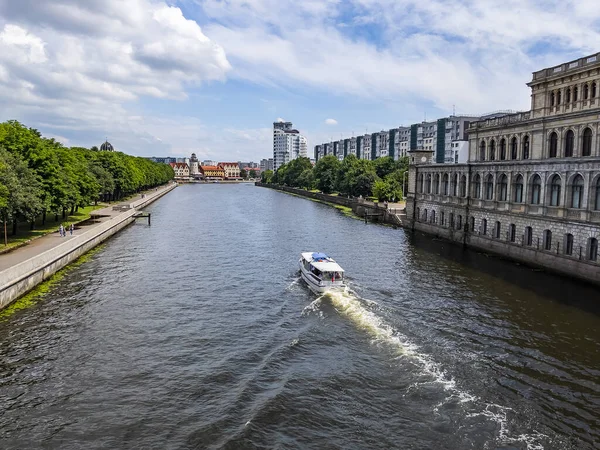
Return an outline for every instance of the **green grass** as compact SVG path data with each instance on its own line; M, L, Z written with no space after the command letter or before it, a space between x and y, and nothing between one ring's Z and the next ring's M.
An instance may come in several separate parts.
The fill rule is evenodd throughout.
M353 218L360 220L364 220L360 216L356 215L352 210L352 208L346 206L340 205L334 203L308 197L294 193L289 192L285 191L279 191L287 194L305 199L330 206L332 206L342 212L345 216ZM313 192L312 190L307 192ZM330 193L325 195L331 195ZM319 191L314 191L317 192Z
M43 236L48 234L57 232L61 223L66 227L72 223L75 224L86 220L90 218L90 213L95 210L105 207L105 205L92 205L82 208L78 211L62 220L60 214L57 222L54 221L54 215L47 214L46 225L41 225L41 218L36 219L36 229L30 230L30 224L25 222L20 223L17 229L17 236L10 236L11 228L10 225L7 230L9 234L8 239L8 245L4 245L4 239L3 230L0 230L0 251L16 248L29 241Z
M105 245L99 245L80 257L75 261L57 272L49 278L15 301L2 310L0 310L0 321L5 320L17 312L31 307L35 305L44 298L47 293L71 271L77 268L92 258L94 254L100 251Z

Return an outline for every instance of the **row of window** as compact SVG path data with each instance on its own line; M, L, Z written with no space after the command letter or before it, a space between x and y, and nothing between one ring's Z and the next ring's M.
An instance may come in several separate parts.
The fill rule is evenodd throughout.
M597 95L597 84L595 81L590 84L586 83L583 86L582 100L587 100L591 97L593 100ZM572 90L570 87L565 89L565 96L564 103L568 104L569 103L578 101L579 90L578 86L574 86ZM562 90L557 90L549 93L550 101L550 106L559 106L562 102Z
M559 174L555 174L549 178L546 194L546 202L542 198L542 180L538 174L533 175L530 181L527 202L524 198L524 177L519 174L515 177L510 193L507 174L500 174L495 190L493 174L488 174L483 180L480 174L475 174L472 185L472 197L476 199L504 201L511 201L515 203L527 203L535 205L545 204L556 207L563 206L564 201L569 208L581 209L587 207L584 203L585 181L579 173L574 177L568 187L566 201L562 197L562 180ZM460 183L458 173L452 177L453 183L449 183L450 177L448 173L441 175L441 192L440 188L440 174L419 175L417 193L437 194L467 197L467 180L465 175L460 176ZM596 177L589 196L590 209L600 210L600 177Z
M483 139L480 143L479 152L479 160L484 161L487 159L494 162L498 156L498 160L518 160L518 142L516 137L513 137L507 147L507 138L501 138L499 142L499 155L496 154L496 139L491 139L488 145ZM526 160L530 158L530 139L527 135L523 137L521 145L522 149L522 159ZM489 150L489 155L487 155L487 150Z
M553 235L551 230L544 230L541 242L539 236L534 243L533 228L528 226L521 237L521 245L531 247L536 246L540 250L540 243L542 249L548 251L556 251L557 254L561 253L568 256L578 256L581 260L585 254L585 259L592 261L598 261L598 239L594 237L590 237L587 242L585 248L580 246L578 252L575 246L574 236L570 233L564 234L562 249L559 241L553 242ZM496 221L493 228L488 229L488 222L485 218L480 221L479 234L484 235L489 235L496 239L501 239L502 235L502 225L500 221ZM460 214L455 218L453 213L449 213L448 222L446 222L446 216L444 210L440 214L440 226L453 228L459 230L463 229L463 218ZM437 224L436 210L431 210L430 215L427 209L421 210L417 207L416 216L418 221ZM506 233L506 240L513 243L517 243L517 230L515 224L510 224ZM470 222L466 231L475 232L475 217L470 217Z

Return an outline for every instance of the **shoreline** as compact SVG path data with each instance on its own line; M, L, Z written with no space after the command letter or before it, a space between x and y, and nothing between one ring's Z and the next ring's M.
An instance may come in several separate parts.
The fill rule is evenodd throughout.
M161 189L146 194L141 198L128 204L122 205L124 211L119 213L83 232L64 241L49 241L56 236L48 235L37 240L40 241L45 238L51 244L48 248L9 267L0 271L0 310L5 308L62 269L124 228L133 223L139 210L151 204L177 187L177 183L169 183ZM17 256L27 248L26 247L17 250L1 257L7 258ZM119 211L119 206L112 206L113 211Z

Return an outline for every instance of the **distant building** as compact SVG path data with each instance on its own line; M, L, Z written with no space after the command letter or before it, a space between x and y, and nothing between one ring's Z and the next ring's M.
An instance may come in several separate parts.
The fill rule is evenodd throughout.
M176 157L149 157L147 158L154 162L168 164L178 162Z
M215 165L209 166L201 165L199 168L202 177L206 180L223 180L225 177L225 172L223 168L219 166Z
M211 160L204 160L201 162L201 166L216 166L219 164L215 161Z
M240 168L237 162L221 162L217 165L220 166L224 171L226 180L227 179L233 179L240 178Z
M305 137L300 134L298 130L292 128L292 122L275 122L273 125L273 155L274 165L273 170L277 170L281 166L294 159L307 156L307 141Z
M187 163L180 163L174 162L176 163L171 163L169 164L173 169L175 173L175 178L180 179L189 179L190 175L190 169Z
M100 151L115 151L114 147L106 140L100 147Z
M199 163L198 158L197 158L195 153L192 153L190 160L189 167L190 165L190 176L195 177L197 177L196 178L200 176Z
M262 159L260 163L260 168L261 172L263 172L267 170L273 170L274 165L274 161L273 158L268 158L270 159Z

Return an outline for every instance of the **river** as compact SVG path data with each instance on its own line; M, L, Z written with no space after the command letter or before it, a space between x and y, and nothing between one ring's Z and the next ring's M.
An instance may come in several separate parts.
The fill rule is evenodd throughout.
M88 261L73 270L30 307L0 319L0 449L42 448L281 449L589 449L600 447L600 298L596 289L418 235L353 219L326 205L251 185L183 185L151 206L152 227L140 221L111 239ZM296 266L300 251L326 251L346 269L352 291L318 298L303 285Z

